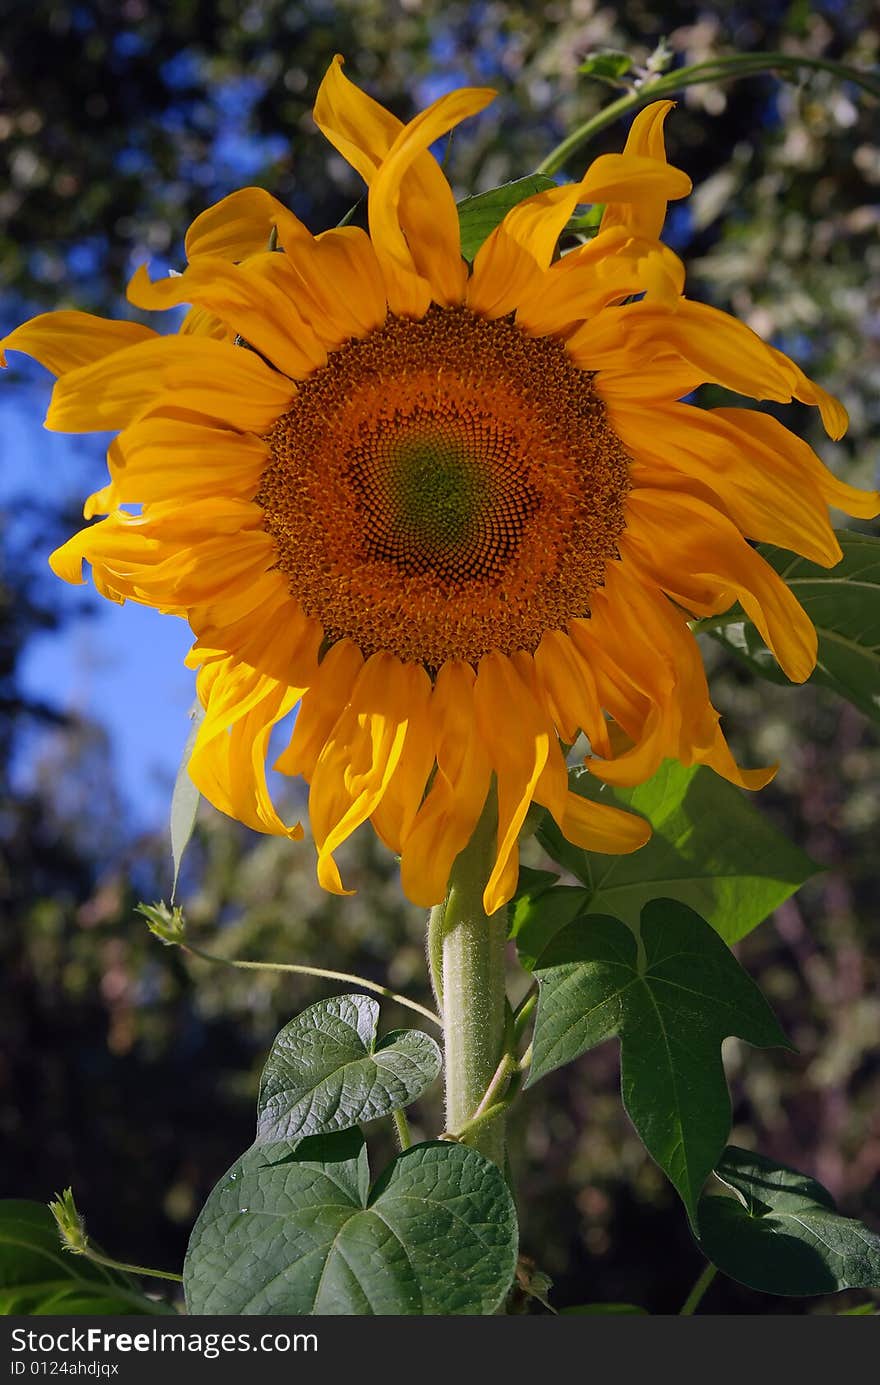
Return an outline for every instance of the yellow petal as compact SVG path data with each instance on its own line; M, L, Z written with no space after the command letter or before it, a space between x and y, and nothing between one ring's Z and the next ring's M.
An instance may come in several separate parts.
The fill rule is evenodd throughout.
M837 440L845 434L848 426L848 416L844 407L840 402L814 382L810 380L798 366L780 351L775 348L770 348L781 367L791 382L791 396L804 403L818 407L826 431L832 439Z
M328 346L337 347L352 337L364 337L383 323L388 312L383 279L377 257L367 234L357 227L339 227L326 232L313 239L301 239L286 249L286 254L262 256L247 265L249 271L263 275L271 287L293 300L317 337Z
M270 459L268 444L254 434L237 432L204 421L186 420L156 412L144 416L118 436L109 456L119 504L184 501L221 495L249 501L259 488L260 478Z
M318 655L324 634L317 622L307 617L289 591L282 575L273 569L232 588L234 594L231 598L224 593L206 605L190 606L187 613L191 627L198 637L193 651L198 660L233 654L238 660L283 683L305 689L312 689L318 670Z
M328 140L369 185L403 127L403 123L346 78L342 70L343 60L342 55L335 55L321 83L313 110L315 122Z
M368 200L370 234L385 278L389 305L394 312L421 317L431 298L444 306L462 301L467 273L461 257L458 214L452 192L428 148L433 142L469 116L485 108L496 94L489 89L461 88L442 97L414 119L400 133L371 183ZM422 158L430 158L440 178L424 178ZM427 285L428 299L423 296Z
M400 878L407 897L424 908L443 901L454 861L469 841L486 802L491 776L491 768L476 720L474 704L474 670L462 661L450 660L439 668L431 702L430 717L433 728L432 749L436 757L436 772L428 792L403 843Z
M291 743L275 762L275 770L290 775L298 775L310 781L321 753L337 721L350 699L353 687L365 662L360 651L350 640L342 640L335 643L325 655L305 696L294 727Z
M325 75L314 108L315 119L324 134L370 186L369 209L371 236L385 276L389 304L394 312L414 316L423 316L432 297L444 305L462 300L466 271L461 260L458 218L454 198L443 173L429 149L431 143L468 116L484 108L496 93L489 90L463 88L440 99L405 126L344 76L341 57L336 57Z
M63 310L37 316L12 331L0 343L0 364L5 365L4 350L14 350L29 355L57 376L99 360L126 347L155 338L157 334L151 329L138 323L105 319L81 311Z
M182 303L196 303L218 316L228 327L285 374L294 379L306 376L326 362L326 351L299 312L292 296L296 286L291 274L290 294L273 291L259 272L255 273L251 265L241 266L230 264L218 257L207 256L198 260L182 274L151 282L145 266L140 266L128 285L128 299L140 308L161 310ZM267 254L259 258L278 264L284 257Z
M665 591L684 608L692 610L691 597L698 603L705 589L735 594L792 682L805 682L815 666L817 643L815 628L789 588L763 558L745 542L732 523L702 500L688 494L642 490L629 495L626 544L636 546Z
M666 214L667 198L661 194L653 194L636 200L628 197L605 199L608 204L603 215L601 230L623 224L635 234L655 238L660 236ZM632 123L623 154L646 158L666 164L666 153L663 129L666 118L675 103L664 100L651 103L638 113Z
M318 759L312 779L309 801L310 818L318 851L318 878L322 887L336 893L349 893L343 886L332 853L377 809L400 762L415 707L429 694L430 683L424 668L404 664L383 650L366 661L352 689L349 703L341 714Z
M819 490L826 504L840 509L853 516L864 519L876 518L880 511L880 494L877 490L864 491L848 484L833 474L809 445L774 418L754 410L729 408L712 410L712 415L735 427L738 434L743 435L742 447L756 449L756 454L766 458L774 458L777 465L782 458Z
M292 710L304 690L286 686L230 659L213 666L207 679L201 676L197 683L205 711L188 766L188 774L201 793L218 809L255 830L295 839L303 837L301 824L286 825L275 810L266 781L266 754L272 727Z
M497 855L483 895L484 910L490 915L507 902L512 862L518 861L517 838L548 760L551 738L555 741L552 725L542 714L536 700L510 660L498 652L492 652L482 659L478 668L475 690L475 708L477 720L497 781L498 810Z
M235 191L199 215L190 227L185 240L185 248L188 261L203 256L215 256L235 263L267 249L273 228L288 241L302 233L309 234L295 215L267 191L256 186Z
M607 730L599 700L595 677L588 661L581 656L569 636L562 631L550 630L545 633L534 655L534 664L544 700L556 726L566 742L573 743L581 729L587 735L596 751L603 755L607 748Z
M563 228L579 203L584 201L581 183L572 183L548 189L524 199L509 211L501 223L489 235L475 257L472 275L467 286L467 302L472 311L486 317L495 318L508 314L540 290Z
M640 355L648 362L661 353L671 353L691 365L694 380L720 384L754 398L788 402L792 397L792 383L773 351L750 329L731 316L704 304L681 298L674 310L653 303L639 302L619 308L609 308L574 335L567 346L580 365L601 370L619 362L603 359L602 349L622 346L633 353L630 372L635 375L640 367ZM619 363L625 367L625 355Z
M268 368L254 353L213 339L193 336L157 337L115 352L94 363L65 373L56 384L45 425L54 431L83 432L122 428L161 404L169 404L222 420L246 431L265 432L290 405L295 391L289 380Z
M659 159L633 154L624 153L600 155L592 164L581 184L581 201L589 204L623 202L632 204L646 213L645 221L633 232L656 239L662 223L654 229L645 229L649 222L653 226L657 208L670 200L678 199L688 195L692 188L691 180L684 172Z
M587 850L604 854L628 854L642 847L650 838L652 832L651 825L644 819L609 805L596 803L570 792L566 798L565 811L562 822L558 824L565 837L575 845Z
M609 422L637 464L631 472L634 488L658 486L689 490L688 477L709 487L738 528L748 537L786 547L828 567L839 561L842 554L828 519L827 506L818 488L804 469L792 466L785 457L757 445L715 412L682 404L649 407L609 406Z

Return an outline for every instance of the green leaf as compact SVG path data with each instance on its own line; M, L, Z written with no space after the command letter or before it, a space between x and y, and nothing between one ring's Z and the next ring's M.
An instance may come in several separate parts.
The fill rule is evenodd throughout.
M816 626L819 642L817 667L810 681L826 686L854 704L873 721L880 722L880 539L845 529L836 533L844 554L842 561L829 570L774 546L759 545L759 552L785 580ZM744 618L712 633L714 638L745 660L758 673L774 682L787 682L754 626ZM699 627L711 629L708 620Z
M131 1277L63 1250L56 1222L46 1205L24 1200L1 1200L0 1205L0 1315L90 1314L111 1315L141 1314L146 1315L173 1313L167 1305L146 1298Z
M507 183L485 192L464 199L458 204L461 238L461 254L467 260L472 261L485 240L504 218L508 212L526 198L557 186L554 179L538 174L533 174Z
M609 50L605 52L589 54L584 61L578 68L578 72L617 85L622 77L630 71L633 65L633 59L627 54L622 52Z
M653 900L642 909L640 941L626 925L611 917L581 915L552 939L535 969L540 991L528 1085L614 1035L621 1042L621 1083L624 1106L645 1146L675 1186L695 1223L698 1197L729 1136L731 1112L720 1052L722 1039L733 1034L757 1046L789 1045L764 997L714 931L694 911L672 900Z
M359 1130L306 1139L269 1164L278 1151L255 1146L237 1162L210 1195L192 1233L183 1274L188 1308L192 1314L430 1315L493 1315L513 1283L517 1250L516 1212L501 1170L474 1150L448 1141L414 1145L394 1160L370 1191L365 1144Z
M171 903L174 903L181 863L194 829L201 794L190 777L188 769L190 759L205 713L204 709L197 700L190 710L191 727L187 737L175 781L172 797L170 816L170 832L174 873L171 894Z
M736 1194L734 1198L705 1193L699 1205L700 1245L704 1253L723 1273L755 1290L779 1295L805 1296L858 1288L880 1288L880 1237L860 1222L840 1215L829 1192L819 1182L762 1156L730 1145L715 1170L717 1177Z
M362 1121L386 1116L416 1100L438 1076L442 1062L439 1048L430 1036L415 1030L394 1031L377 1043L376 1038L379 1004L370 997L354 994L319 1002L299 1014L277 1035L262 1076L258 1106L257 1143L266 1144L347 1129Z
M753 806L748 796L704 766L686 767L668 760L650 780L634 788L610 790L581 766L570 773L570 788L583 796L638 812L652 823L653 838L639 851L627 856L607 856L582 850L568 843L548 816L536 834L542 846L561 866L574 874L587 889L589 912L611 914L636 926L643 904L658 896L680 900L705 918L729 944L742 939L819 868L801 850L792 844ZM545 895L526 928L525 912L519 912L520 931L525 933L525 966L540 938L541 930L553 925L540 923L540 911L550 906Z

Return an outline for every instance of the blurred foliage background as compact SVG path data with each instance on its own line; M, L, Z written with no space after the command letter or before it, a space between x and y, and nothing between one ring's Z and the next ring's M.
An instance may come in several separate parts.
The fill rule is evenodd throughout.
M565 133L615 95L577 72L587 52L621 48L643 65L664 38L680 64L735 51L782 50L876 65L880 24L873 0L820 4L758 0L710 8L664 0L572 0L535 6L479 0L304 0L6 0L0 61L0 273L8 327L32 311L65 305L117 312L130 269L149 256L180 265L185 226L206 205L248 181L268 186L317 229L335 223L362 194L354 175L317 135L309 113L318 81L334 51L347 55L350 74L402 117L463 80L498 86L500 100L452 142L449 170L460 195L529 172ZM44 557L76 521L53 505L51 476L43 487L0 515L6 556L0 586L0 945L4 989L0 1015L0 1195L44 1199L71 1182L94 1237L123 1259L178 1268L192 1221L211 1185L251 1138L257 1075L274 1032L299 1009L328 992L317 983L191 961L149 936L133 905L169 893L168 837L131 838L120 805L103 728L23 696L16 673L30 640L64 620ZM799 1046L797 1055L725 1046L735 1099L735 1139L820 1177L847 1210L880 1225L880 931L877 920L878 746L876 728L821 689L760 686L709 643L706 652L733 743L749 763L783 763L760 805L825 871L737 949ZM849 437L829 453L807 411L795 406L786 414L850 480L870 484L880 455L880 153L876 102L832 78L816 73L793 85L767 77L690 89L668 126L670 156L694 177L695 196L672 209L667 236L689 265L690 293L737 313L842 396L853 418ZM617 1097L617 1048L608 1044L530 1091L514 1119L514 1158L528 1250L556 1282L556 1305L628 1299L657 1312L676 1312L702 1264L673 1195L632 1134ZM351 844L348 869L360 891L347 902L324 896L314 884L312 847L259 838L203 807L180 893L199 943L221 956L303 961L360 972L426 1000L422 917L402 900L394 866L366 831ZM716 1280L703 1311L745 1313L833 1311L831 1302L772 1300ZM34 750L27 788L9 788L10 756L25 737ZM424 1134L440 1128L436 1103L415 1116ZM589 152L619 148L625 131L615 126ZM388 1133L377 1131L377 1154L391 1152ZM385 1028L408 1020L386 1006Z

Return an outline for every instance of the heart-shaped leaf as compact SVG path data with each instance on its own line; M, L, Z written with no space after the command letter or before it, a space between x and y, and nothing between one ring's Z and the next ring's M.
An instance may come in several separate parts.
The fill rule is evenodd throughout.
M0 1315L96 1315L173 1314L168 1305L146 1298L133 1278L69 1252L62 1247L56 1222L46 1205L24 1200L2 1200L0 1204Z
M529 1084L615 1034L621 1041L621 1082L624 1105L643 1143L677 1189L692 1220L696 1222L698 1196L729 1136L731 1109L720 1053L723 1038L733 1034L756 1046L789 1045L764 997L711 927L693 911L672 900L655 900L644 906L639 938L617 918L581 914L554 937L534 968L540 988Z
M651 779L634 788L611 790L582 767L570 771L570 788L583 796L638 812L652 823L653 834L646 846L628 856L607 856L583 850L566 841L550 817L546 817L536 835L550 856L584 883L576 898L563 899L548 876L543 882L528 875L522 882L526 889L513 908L513 927L523 964L528 967L563 921L579 909L616 916L636 927L643 904L658 896L680 900L705 918L728 944L742 939L818 869L801 850L786 840L743 793L708 769L666 761Z
M717 1177L738 1195L734 1198L705 1193L699 1206L700 1244L705 1254L723 1273L756 1290L785 1296L806 1296L856 1288L880 1288L880 1236L857 1221L840 1215L829 1192L815 1180L755 1153L729 1146L715 1170Z
M420 1143L397 1157L370 1191L365 1144L358 1130L304 1140L278 1158L279 1148L251 1147L210 1194L192 1234L183 1274L188 1308L192 1314L487 1315L495 1313L513 1282L517 1250L516 1212L501 1170L474 1150L451 1142Z
M824 685L850 701L875 722L880 722L880 539L853 531L837 531L844 558L829 570L782 549L759 544L759 552L783 578L816 626L819 643L817 665L811 680ZM782 684L787 681L753 625L744 616L741 622L728 622L720 629L712 632L710 619L700 623L720 642L744 659L756 673Z
M262 1076L258 1105L257 1143L292 1141L308 1136L347 1129L362 1121L383 1117L413 1102L438 1077L442 1062L439 1048L430 1036L415 1030L394 1031L377 1043L378 1002L367 996L352 994L321 1001L302 1012L277 1034Z
M463 199L458 205L462 256L468 260L473 260L485 240L512 208L528 197L557 186L555 180L544 175L534 174L507 183L485 192Z

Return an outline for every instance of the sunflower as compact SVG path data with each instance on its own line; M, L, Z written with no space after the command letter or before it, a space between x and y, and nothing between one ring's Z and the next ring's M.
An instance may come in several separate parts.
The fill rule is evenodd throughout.
M266 761L272 728L299 708L275 769L306 779L321 885L345 894L333 852L366 819L400 859L404 892L422 906L443 900L452 863L471 837L493 783L497 786L497 846L483 905L490 915L514 894L518 836L532 801L548 810L570 842L604 854L635 851L650 831L643 819L569 792L564 746L586 735L591 773L614 786L641 783L667 758L708 765L738 786L761 787L773 770L739 770L721 731L689 620L741 604L790 679L803 682L814 668L817 635L792 593L747 540L769 541L830 567L842 556L827 515L831 504L863 518L878 514L878 498L837 481L809 447L773 418L749 408L700 409L682 400L705 381L756 399L816 405L832 438L844 433L845 411L788 359L731 316L686 298L682 264L659 240L668 201L688 194L690 179L666 161L662 127L672 103L659 100L636 116L623 153L598 156L580 181L548 189L515 205L467 265L452 191L428 146L493 99L488 89L454 90L404 125L345 78L337 57L322 82L313 113L319 129L367 183L369 232L347 225L313 236L293 213L260 188L238 191L197 217L186 238L187 270L154 283L142 267L129 285L130 302L147 310L193 305L175 336L70 310L40 316L11 332L3 345L31 354L57 375L46 426L61 431L120 430L108 453L110 484L86 501L85 517L107 516L71 538L50 560L60 578L81 583L83 559L105 597L141 602L187 619L196 637L190 657L205 713L188 771L215 807L262 832L302 836L278 815L267 788ZM605 205L596 237L559 257L558 240L576 207Z

